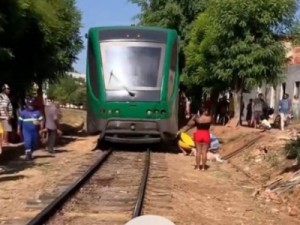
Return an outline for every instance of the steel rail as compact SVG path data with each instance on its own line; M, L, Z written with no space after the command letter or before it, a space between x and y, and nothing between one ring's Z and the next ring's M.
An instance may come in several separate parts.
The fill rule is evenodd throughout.
M234 151L220 158L223 160L227 160L232 157L239 153L240 152L246 149L251 146L258 140L262 138L262 136L257 136L259 137L256 137L251 140L241 147Z
M41 225L48 221L63 205L71 196L79 190L82 186L99 168L108 158L108 156L112 153L113 149L110 149L102 155L84 174L83 176L82 176L75 182L70 186L61 194L56 198L43 210L28 223L26 224L29 225Z
M133 218L140 216L142 212L143 204L146 188L149 173L150 165L150 149L147 149L146 154L145 161L145 165L143 173L143 178L142 176L141 184L139 189L138 196L135 207L133 212L132 217Z

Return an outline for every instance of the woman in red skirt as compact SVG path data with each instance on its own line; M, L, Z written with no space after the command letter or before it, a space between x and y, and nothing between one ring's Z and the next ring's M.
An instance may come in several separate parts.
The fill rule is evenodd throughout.
M200 109L200 110L199 114L195 116L188 122L188 126L192 127L195 126L197 128L194 134L194 139L196 147L196 164L195 169L197 169L206 170L207 168L206 164L207 158L207 154L210 144L211 141L210 136L210 132L209 130L212 122L212 118L210 115L209 111L206 109ZM202 161L201 165L200 166L200 161Z

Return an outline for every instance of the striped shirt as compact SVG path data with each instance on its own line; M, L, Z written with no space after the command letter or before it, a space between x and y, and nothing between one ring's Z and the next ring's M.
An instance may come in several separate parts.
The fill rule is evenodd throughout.
M8 119L8 118L13 116L13 110L11 102L9 98L5 93L1 93L0 96L0 118L3 119Z

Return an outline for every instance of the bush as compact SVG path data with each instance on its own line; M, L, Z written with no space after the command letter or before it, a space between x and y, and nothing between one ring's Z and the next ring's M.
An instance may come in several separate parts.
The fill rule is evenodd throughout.
M287 152L287 158L290 159L297 159L298 163L300 163L300 139L296 139L298 140L295 140L289 143L285 146L285 148Z

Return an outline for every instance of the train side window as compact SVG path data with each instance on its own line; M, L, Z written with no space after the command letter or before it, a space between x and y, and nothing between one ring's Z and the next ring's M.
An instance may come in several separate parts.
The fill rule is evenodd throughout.
M174 88L175 75L176 73L177 63L177 45L177 41L176 41L173 43L172 50L171 58L170 69L168 83L168 100L171 96Z
M92 48L92 44L90 41L88 49L88 53L89 71L89 75L90 85L94 96L97 98L99 97L99 89L98 76L96 68L95 54L93 52Z

